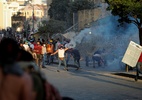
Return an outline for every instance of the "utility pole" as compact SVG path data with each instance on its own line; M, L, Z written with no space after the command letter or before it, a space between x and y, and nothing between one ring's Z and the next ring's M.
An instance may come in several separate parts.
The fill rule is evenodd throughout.
M74 24L75 26L75 13L73 11L73 29L75 32ZM71 1L74 2L74 0Z
M34 4L32 4L33 10L33 29L32 30L34 34L34 22L35 18L34 13Z

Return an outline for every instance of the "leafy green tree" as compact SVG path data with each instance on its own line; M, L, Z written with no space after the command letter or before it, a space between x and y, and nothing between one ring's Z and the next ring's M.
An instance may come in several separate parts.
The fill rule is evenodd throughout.
M88 9L92 9L94 7L94 3L92 1L86 0L53 0L53 1L50 6L50 8L48 12L48 15L49 13L51 19L57 20L64 21L67 23L67 27L69 27L73 25L73 13L76 12L80 10Z
M111 13L116 16L119 16L118 22L119 20L120 24L123 24L124 22L129 23L134 23L137 27L139 31L139 37L140 45L142 45L142 0L105 0L108 4L109 5L107 9L107 10L111 10Z
M65 21L67 20L66 15L67 11L68 13L69 4L69 0L53 0L53 1L50 6L50 8L48 12L51 18L56 20Z
M93 9L95 6L94 1L84 0L74 0L74 2L71 2L70 6L71 6L72 11L75 12L82 10L89 9Z
M47 21L43 20L45 21L42 21L42 25L40 26L38 30L40 34L41 33L47 33L49 36L55 33L62 33L65 29L66 23L62 21L55 20L51 20Z

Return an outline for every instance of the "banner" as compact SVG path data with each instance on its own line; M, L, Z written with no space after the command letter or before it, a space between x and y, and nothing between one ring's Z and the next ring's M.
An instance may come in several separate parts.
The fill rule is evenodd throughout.
M126 51L122 60L122 62L132 67L135 67L141 54L142 50L142 46L141 46L138 44L132 41L131 40Z

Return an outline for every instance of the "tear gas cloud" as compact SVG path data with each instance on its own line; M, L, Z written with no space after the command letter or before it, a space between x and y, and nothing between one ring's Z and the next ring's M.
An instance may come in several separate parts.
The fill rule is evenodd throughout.
M139 43L138 32L138 31L137 27L133 24L124 24L123 27L119 26L118 20L117 22L118 17L110 16L109 16L102 19L95 21L90 28L87 28L83 30L75 37L74 36L74 41L79 45L77 46L83 56L90 56L90 60L94 52L98 50L103 50L103 57L107 62L106 70L115 70L122 69L122 63L121 61L124 54L130 41L135 41L133 42Z

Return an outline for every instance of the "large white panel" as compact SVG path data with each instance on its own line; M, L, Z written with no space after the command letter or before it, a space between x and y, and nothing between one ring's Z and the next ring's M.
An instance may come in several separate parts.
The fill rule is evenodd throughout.
M142 46L141 46L138 44L132 41L131 40L126 51L122 60L122 62L132 67L135 67L141 54L142 50Z

